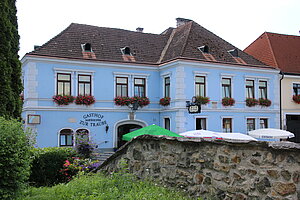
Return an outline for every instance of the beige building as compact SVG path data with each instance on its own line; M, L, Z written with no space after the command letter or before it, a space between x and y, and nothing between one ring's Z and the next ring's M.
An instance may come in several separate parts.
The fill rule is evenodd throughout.
M244 50L247 53L266 64L272 66L274 66L280 69L282 77L280 83L280 87L281 99L280 103L281 111L280 120L281 128L293 132L296 137L289 140L300 143L300 36L287 35L272 33L265 32Z

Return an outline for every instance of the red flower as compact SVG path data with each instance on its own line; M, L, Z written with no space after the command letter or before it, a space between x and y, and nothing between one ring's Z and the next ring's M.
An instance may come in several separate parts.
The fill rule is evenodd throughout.
M61 95L56 95L54 96L53 97L53 101L59 105L68 105L68 104L73 102L74 101L74 97L69 95L63 95L65 96Z
M159 103L161 104L159 105L166 106L170 105L171 98L169 97L163 97L165 98L161 98Z
M224 97L222 100L222 105L225 106L233 106L235 104L235 100L232 98L228 97Z
M90 105L94 103L95 103L95 99L94 96L89 96L91 95L85 96L80 95L76 97L75 104L80 105Z
M293 97L293 101L298 104L300 104L300 95L294 95Z

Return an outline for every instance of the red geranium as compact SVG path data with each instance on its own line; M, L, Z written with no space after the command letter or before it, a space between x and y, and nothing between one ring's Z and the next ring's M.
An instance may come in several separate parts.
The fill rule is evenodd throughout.
M95 103L95 99L94 96L89 96L91 95L86 96L80 95L78 96L77 96L75 100L75 104L80 105L90 105L94 103Z

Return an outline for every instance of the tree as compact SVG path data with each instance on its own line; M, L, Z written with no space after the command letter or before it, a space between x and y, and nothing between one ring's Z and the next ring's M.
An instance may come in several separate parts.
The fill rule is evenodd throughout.
M23 89L21 79L21 64L19 60L18 54L19 48L19 40L17 19L16 12L17 12L15 4L17 0L1 0L0 5L0 116L11 117L16 118L20 118L22 103L20 96Z

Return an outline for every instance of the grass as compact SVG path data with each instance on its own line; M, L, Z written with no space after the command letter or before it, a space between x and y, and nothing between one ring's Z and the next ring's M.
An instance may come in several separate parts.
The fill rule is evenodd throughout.
M184 194L180 192L167 188L159 186L153 183L148 181L144 181L136 180L131 175L127 174L121 174L119 173L108 176L99 173L97 174L83 175L77 178L66 184L61 184L51 187L29 188L24 192L23 196L20 200L81 200L149 200L172 200L176 199L181 200L187 200L191 199Z

